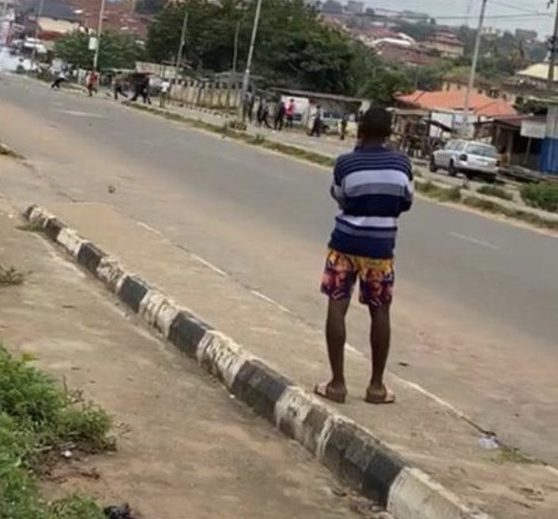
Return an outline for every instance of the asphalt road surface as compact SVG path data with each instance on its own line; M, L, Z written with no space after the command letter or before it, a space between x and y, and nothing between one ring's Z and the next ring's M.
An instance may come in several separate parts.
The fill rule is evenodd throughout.
M253 287L321 328L325 303L317 290L323 257L336 208L328 196L330 174L324 169L198 131L100 99L51 91L44 85L13 76L0 76L0 138L23 153L34 167L25 175L0 177L0 189L23 204L31 201L47 203L60 199L110 202L127 214L161 230L165 235L226 271L247 286ZM554 440L558 424L558 242L556 237L463 210L418 199L412 212L402 219L398 251L398 282L394 312L394 342L390 369L445 399L472 417L478 424L499 434L505 441L558 466L558 446ZM350 344L363 351L367 351L367 319L363 310L355 305L351 318Z

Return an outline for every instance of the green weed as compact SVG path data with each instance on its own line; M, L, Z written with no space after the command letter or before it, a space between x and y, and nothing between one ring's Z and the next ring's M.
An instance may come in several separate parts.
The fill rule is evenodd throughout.
M500 187L491 185L483 185L476 191L481 194L498 198L509 201L513 200L513 194Z
M542 184L528 184L521 187L520 193L522 198L527 205L537 208L552 212L558 212L558 183L552 184L540 183Z
M25 282L26 274L20 271L14 267L5 268L0 266L0 286L16 286L21 285Z
M0 346L0 519L102 519L101 510L88 498L73 496L50 505L41 499L36 484L35 473L53 460L52 456L64 449L99 451L111 444L107 436L110 426L110 419L106 413L90 404L84 403L61 387L49 376L29 365L25 358L16 359Z

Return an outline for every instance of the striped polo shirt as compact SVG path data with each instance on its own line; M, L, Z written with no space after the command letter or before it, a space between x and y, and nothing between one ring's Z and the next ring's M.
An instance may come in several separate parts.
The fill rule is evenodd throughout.
M353 152L339 156L336 162L331 193L340 205L341 213L336 217L335 228L332 234L329 246L342 253L378 259L393 258L397 231L397 219L401 213L409 210L412 204L413 196L412 170L409 158L401 153L391 151L381 145L376 147L357 147Z

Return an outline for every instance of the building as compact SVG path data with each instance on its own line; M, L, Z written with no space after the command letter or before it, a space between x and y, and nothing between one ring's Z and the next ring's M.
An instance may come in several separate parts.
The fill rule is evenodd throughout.
M438 32L424 42L424 46L435 51L439 52L441 56L451 58L458 58L464 56L464 45L455 34L448 32Z
M353 0L348 0L346 7L346 11L351 14L358 15L363 14L365 10L365 5L363 1Z
M537 63L539 64L534 64L516 73L515 77L522 81L525 85L539 89L543 89L547 86L549 71L549 64L545 63ZM554 72L554 87L556 87L558 83L558 66L556 66Z
M328 14L344 14L344 9L343 4L342 4L336 0L327 0L321 4L321 12Z
M475 93L485 95L494 99L501 99L515 105L517 98L517 92L513 89L507 88L505 84L496 82L483 77L477 74L475 81L474 90ZM442 79L442 90L451 92L467 90L469 81L469 72L467 71L462 73L458 72L445 75Z
M418 90L410 94L395 96L396 103L401 107L423 109L433 111L448 111L463 112L465 105L465 90L457 91L436 91L430 92ZM514 116L517 112L511 103L500 99L495 99L482 94L472 93L469 102L469 106L470 112L480 119L492 119L497 117Z
M392 43L387 38L374 45L377 55L386 62L393 63L417 66L434 66L442 60L439 56L435 56L429 51L420 47L408 45L406 46Z

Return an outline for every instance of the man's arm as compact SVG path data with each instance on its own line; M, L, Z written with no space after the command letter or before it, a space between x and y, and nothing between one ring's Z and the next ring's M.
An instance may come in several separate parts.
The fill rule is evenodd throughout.
M401 207L401 212L406 212L410 210L412 206L414 198L414 185L412 169L411 165L409 163L409 168L407 174L407 180L406 184L404 188L404 192L403 199Z
M337 159L334 169L333 174L333 179L330 191L331 196L336 200L338 204L340 209L343 209L344 200L344 196L342 184L342 180L340 170L339 159Z

